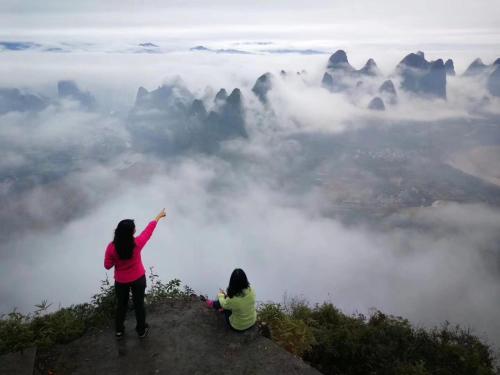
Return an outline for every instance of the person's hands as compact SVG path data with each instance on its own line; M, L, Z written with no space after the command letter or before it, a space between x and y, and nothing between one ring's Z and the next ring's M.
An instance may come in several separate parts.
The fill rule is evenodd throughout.
M166 212L164 207L156 217L155 219L158 223L158 221L166 216Z

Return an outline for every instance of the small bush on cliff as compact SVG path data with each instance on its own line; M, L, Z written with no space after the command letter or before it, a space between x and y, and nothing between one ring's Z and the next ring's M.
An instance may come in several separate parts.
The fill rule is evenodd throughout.
M89 329L102 327L110 324L115 312L116 301L113 284L107 278L101 282L99 293L93 296L90 303L79 304L48 313L49 305L46 300L41 302L34 313L24 315L15 310L8 314L0 316L0 355L7 352L18 351L33 346L46 349L56 344L63 344L78 338ZM181 288L181 282L176 279L163 283L151 268L150 277L150 286L146 294L146 300L149 305L154 304L165 298L180 298L189 295L193 291L188 287Z
M361 314L355 315L346 315L329 303L311 307L303 302L293 301L289 304L265 304L259 307L259 321L270 327L272 339L289 351L298 355L325 374L365 375L369 374L406 375L471 375L495 375L494 359L491 349L477 337L457 326L451 326L447 323L441 327L430 330L413 328L407 320L400 317L390 316L378 311L367 317ZM290 328L291 321L295 327L302 327L294 330Z
M310 350L315 341L310 328L303 319L297 319L291 314L287 314L281 304L275 304L271 303L262 306L259 311L259 318L261 322L265 322L270 329L272 334L272 339L288 351L299 356Z
M30 322L28 317L19 313L14 310L14 311L8 314L0 320L0 353L3 353L11 351L18 351L30 346L32 346L34 339L33 331L30 327Z
M153 267L150 267L150 273L148 277L150 281L150 287L146 294L146 302L149 304L154 304L160 302L165 299L172 298L180 298L188 296L194 292L190 287L186 285L182 288L181 285L181 281L178 279L173 279L166 283L162 282L158 275L154 271Z

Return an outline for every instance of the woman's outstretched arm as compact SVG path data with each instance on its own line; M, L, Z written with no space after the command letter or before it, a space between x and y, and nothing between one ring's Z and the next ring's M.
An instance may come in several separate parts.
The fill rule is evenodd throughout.
M159 214L155 217L155 219L150 222L138 237L136 237L135 241L137 246L141 249L143 248L152 235L157 224L160 220L166 216L165 208L161 210Z

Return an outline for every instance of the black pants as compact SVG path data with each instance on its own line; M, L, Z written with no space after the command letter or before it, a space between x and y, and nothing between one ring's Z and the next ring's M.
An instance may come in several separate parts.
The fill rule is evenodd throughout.
M223 312L225 319L226 322L229 327L234 330L230 323L229 318L231 316L232 312L231 310L224 309ZM216 298L213 303L213 308L217 310L221 309L221 305L219 301Z
M146 286L146 278L144 274L141 278L129 283L120 283L115 281L115 291L117 299L117 305L115 325L116 332L124 332L124 323L127 311L130 289L132 292L132 296L137 324L136 325L136 330L140 335L144 332L146 325L145 319L146 319L144 304L144 298Z

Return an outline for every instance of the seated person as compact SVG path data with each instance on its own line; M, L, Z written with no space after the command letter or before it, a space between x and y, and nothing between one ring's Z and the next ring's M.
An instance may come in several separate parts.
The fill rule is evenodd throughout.
M230 328L236 331L244 331L254 326L256 319L256 311L255 304L256 296L248 281L246 274L242 269L236 268L231 275L229 285L226 292L221 289L218 295L218 299L214 301L210 300L206 300L207 305L211 308L218 310L224 313L226 321Z

